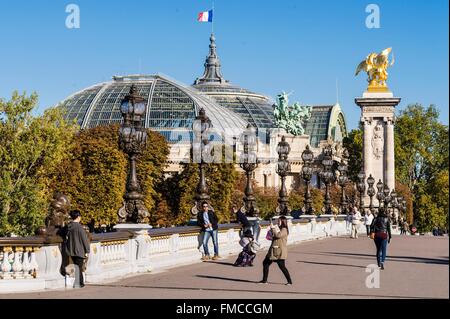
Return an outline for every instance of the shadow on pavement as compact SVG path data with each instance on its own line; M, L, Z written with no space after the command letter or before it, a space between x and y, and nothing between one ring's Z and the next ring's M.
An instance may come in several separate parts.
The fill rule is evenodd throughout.
M212 261L208 263L219 264L224 265L236 267L234 265L234 263L222 262Z
M301 261L296 261L300 263L314 264L318 265L335 266L354 267L357 268L361 268L365 269L367 267L365 266L361 266L348 264L344 264L328 263L319 262Z
M444 257L443 259L431 258L420 257L406 256L392 256L388 253L386 258L393 261L400 262L412 262L416 263L437 264L449 264L449 262L448 257ZM349 253L329 252L325 252L325 253L330 255L347 256L355 256L368 257L375 258L375 254L365 254Z
M225 280L239 282L256 283L258 283L258 281L254 281L242 279L233 278L221 277L216 276L200 275L196 275L196 277L198 277L210 279L214 279Z

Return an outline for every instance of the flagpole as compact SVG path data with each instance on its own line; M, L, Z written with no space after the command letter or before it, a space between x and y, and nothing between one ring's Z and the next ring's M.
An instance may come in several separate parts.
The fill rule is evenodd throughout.
M212 34L214 34L214 19L215 21L214 17L215 13L214 4L214 0L212 3L212 10L213 14L212 21Z

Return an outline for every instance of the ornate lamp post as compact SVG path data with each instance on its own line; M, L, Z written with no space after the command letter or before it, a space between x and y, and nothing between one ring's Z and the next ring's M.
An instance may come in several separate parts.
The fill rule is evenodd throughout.
M402 216L403 208L402 200L403 202L403 197L399 195L397 195L396 202L396 207L398 211L398 215L397 218L399 221Z
M332 214L331 205L330 189L330 185L334 178L334 175L332 171L333 161L332 156L333 154L331 145L327 145L323 150L323 155L322 160L323 170L321 174L321 177L324 182L326 186L325 201L325 213L328 214Z
M240 167L245 171L246 175L246 184L244 202L244 207L243 211L250 217L258 217L258 211L256 207L256 199L254 196L251 180L252 174L254 170L258 167L257 159L257 155L255 151L256 141L256 134L255 129L252 125L248 125L247 130L241 137L241 143L243 144L244 150L240 157Z
M360 199L359 208L361 211L361 213L364 213L364 194L366 189L365 180L366 177L364 172L362 170L358 175L358 180L359 180L357 184L357 189L360 195Z
M195 204L191 211L191 223L196 223L197 218L197 214L201 209L201 205L203 201L209 202L210 197L208 194L208 189L205 176L205 164L206 166L205 158L210 152L210 147L208 135L208 131L212 126L211 120L206 115L205 109L201 108L198 115L194 121L193 126L194 139L193 148L193 162L198 163L199 171L199 181L197 185L195 197ZM208 206L212 209L211 205Z
M277 212L282 215L288 216L290 212L288 206L288 201L286 185L285 184L286 176L290 173L291 167L290 163L287 158L290 151L290 145L286 141L284 136L283 136L277 147L277 152L279 156L276 172L281 178L281 187L279 193Z
M397 194L395 190L396 189L393 189L390 194L390 201L392 209L391 217L395 217L395 210L397 206L398 202L397 201ZM396 218L394 218L394 223L396 222Z
M346 214L347 212L347 202L345 194L345 187L348 181L347 173L348 169L348 167L346 161L348 154L347 150L344 150L344 152L340 163L338 166L339 175L338 179L338 183L341 188L341 214Z
M304 180L306 185L305 194L305 213L309 215L313 215L312 205L312 201L310 189L310 181L312 177L313 172L312 163L314 159L314 157L313 153L310 149L309 145L307 145L301 156L302 156L303 163L302 172L302 176Z
M384 207L385 213L388 217L389 213L389 204L391 200L389 187L385 184L384 183L383 191Z
M369 186L367 192L367 193L370 198L369 208L371 213L373 214L374 213L373 200L373 196L375 196L376 192L374 187L375 180L372 176L371 173L367 179L367 183Z
M378 180L380 181L376 184L377 190L377 192L376 197L378 201L378 211L381 208L384 200L384 196L383 189L384 185L381 181L381 179Z
M407 219L407 215L406 213L407 211L406 200L403 198L401 202L402 205L401 205L405 221Z
M147 138L147 134L145 129L142 125L143 116L146 110L146 100L138 95L136 86L132 84L129 94L125 96L121 103L121 111L123 119L123 123L120 128L119 133L119 147L129 156L129 166L128 177L126 187L126 192L124 196L124 206L119 209L118 213L119 219L119 223L143 223L145 218L149 216L148 211L143 202L144 197L141 193L141 189L137 178L136 169L136 158L143 150L146 144Z

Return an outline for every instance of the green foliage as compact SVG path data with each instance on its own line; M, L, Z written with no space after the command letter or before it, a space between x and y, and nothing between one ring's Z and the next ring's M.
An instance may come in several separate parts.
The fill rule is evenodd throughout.
M406 220L410 226L413 222L413 196L414 196L408 186L403 184L396 180L396 184L395 189L399 197L400 196L401 196L405 199L406 203Z
M343 146L347 149L349 153L348 166L348 176L350 180L354 182L358 182L357 176L361 169L362 165L362 156L363 136L363 132L361 128L353 129L347 136L343 138Z
M125 192L128 164L127 156L118 147L119 125L112 125L93 128L80 131L75 138L75 145L71 152L71 157L62 164L54 178L52 187L54 191L61 192L67 195L71 201L71 208L82 211L85 222L92 220L98 225L103 224L112 224L117 223L117 211L123 204L123 196ZM167 144L163 136L148 129L148 139L146 147L142 154L137 159L137 172L144 197L145 204L150 213L156 209L156 203L159 199L159 195L155 188L162 178L165 162L169 152ZM156 222L152 219L148 222Z
M212 163L204 166L206 180L209 191L210 201L219 219L219 222L229 222L235 219L231 212L231 208L234 198L234 185L240 177L238 172L236 171L234 163ZM174 186L166 194L166 199L174 212L176 212L175 223L180 225L188 222L191 215L191 210L195 202L194 198L199 179L198 164L192 163L183 164L183 170L165 182Z
M11 100L7 101L0 99L0 236L14 234L23 236L32 235L38 227L43 225L48 207L48 200L52 196L49 186L51 176L58 166L69 154L69 150L72 144L72 137L76 129L75 125L65 122L60 110L53 108L48 110L41 116L35 117L31 114L37 103L39 97L35 94L28 96L25 93L21 95L14 91Z
M271 217L276 215L276 209L278 205L278 190L272 187L264 189L263 187L257 187L255 190L256 203L260 213L260 217L264 219L268 219Z
M405 110L401 111L396 121L395 132L395 148L396 162L401 164L396 164L396 178L412 191L414 200L413 208L415 220L419 231L431 231L434 226L448 228L448 174L449 152L448 127L438 122L439 113L433 105L425 108L419 104L408 105Z

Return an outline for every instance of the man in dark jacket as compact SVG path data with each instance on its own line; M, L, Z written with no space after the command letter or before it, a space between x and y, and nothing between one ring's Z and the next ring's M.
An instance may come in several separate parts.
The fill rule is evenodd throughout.
M78 210L74 210L70 212L70 216L72 220L67 226L67 227L64 245L65 253L70 256L73 262L76 266L75 268L76 272L75 275L79 282L75 282L75 287L84 287L84 280L82 272L84 262L85 258L89 255L90 250L90 246L87 234L85 228L80 224L81 218L81 214Z
M218 239L218 219L214 211L210 210L207 202L206 201L202 203L202 210L198 212L197 219L197 224L202 228L203 236L203 241L204 255L201 260L209 260L210 256L208 246L209 240L212 236L215 256L211 259L216 260L220 258L219 254Z

